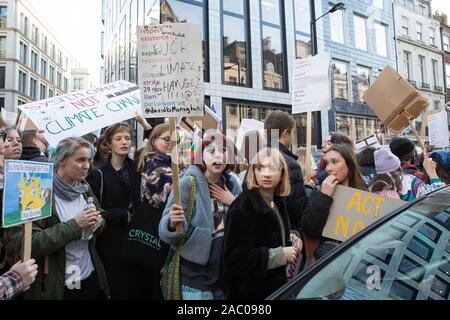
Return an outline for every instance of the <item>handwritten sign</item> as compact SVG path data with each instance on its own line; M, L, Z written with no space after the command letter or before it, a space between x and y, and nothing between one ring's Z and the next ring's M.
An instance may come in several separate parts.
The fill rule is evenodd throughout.
M264 123L260 121L253 119L242 119L240 128L239 128L237 136L236 145L237 149L240 150L242 146L245 134L250 131L254 130L258 130L263 138L264 136ZM257 147L256 141L255 140L253 147ZM249 161L252 159L248 159Z
M141 88L141 95L143 103L143 113L146 118L193 116L202 116L204 103L203 90L203 68L200 24L181 23L179 24L169 24L142 26L138 28L139 84Z
M51 216L52 208L53 172L53 164L49 163L15 160L5 160L3 207L2 226L5 228L14 226L37 220L43 219Z
M429 115L428 116L429 138L429 142L432 146L445 148L449 146L449 133L447 115L447 111L443 111Z
M387 214L404 205L407 202L388 198L384 198L376 194L365 192L360 190L338 185L333 196L333 203L329 214L328 219L322 234L325 237L337 240L343 241L349 238Z
M372 147L376 149L380 149L381 148L381 144L380 144L376 135L372 135L370 136L369 136L360 140L356 141L355 146L356 151L359 152L368 147Z
M58 142L65 138L72 136L81 136L115 123L134 118L141 107L139 87L126 81L119 81L89 89L27 104L18 107L38 128L44 130L44 136L51 145L56 146Z
M324 109L328 109L331 107L330 100L330 56L324 52L313 57L309 57L304 59L298 59L295 61L294 72L294 78L293 101L292 113L295 114L306 112L319 111Z

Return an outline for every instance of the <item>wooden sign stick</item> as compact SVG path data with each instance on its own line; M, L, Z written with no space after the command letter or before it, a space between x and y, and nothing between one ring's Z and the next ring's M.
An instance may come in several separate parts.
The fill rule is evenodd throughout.
M27 222L23 224L22 254L22 262L28 261L31 257L31 253L32 233L32 222Z
M312 114L309 110L307 113L307 120L306 143L306 147L305 170L305 177L306 181L309 181L311 174L311 143L312 139L311 134L312 136Z
M426 149L420 137L417 132L415 127L411 120L403 113L401 114L408 120L409 124L410 127L413 133L416 137L425 157L427 157L427 154Z
M174 194L174 204L180 205L179 181L179 167L178 160L177 141L177 137L176 120L173 116L169 118L169 123L171 135L171 144L172 150L171 155L172 155L171 159L172 175L172 190ZM178 223L176 227L177 234L182 232L182 224Z

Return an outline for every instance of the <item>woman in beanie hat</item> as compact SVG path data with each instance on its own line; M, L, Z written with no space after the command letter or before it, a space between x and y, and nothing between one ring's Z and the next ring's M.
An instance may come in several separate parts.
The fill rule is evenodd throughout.
M390 173L391 176L400 175L402 184L401 191L401 199L405 201L411 201L423 195L427 194L446 185L439 178L436 173L436 163L430 158L425 158L423 166L430 178L430 183L428 184L411 174L402 171L400 159L389 151L382 149L378 149L374 154L377 174L383 174Z
M391 152L400 159L402 171L408 174L411 174L420 179L423 177L423 173L416 167L415 162L416 164L417 154L415 144L410 140L406 138L396 137L395 136L389 145Z
M450 180L450 151L446 150L438 150L431 153L430 156L436 163L436 171L438 176L444 183L448 184ZM429 177L425 172L423 180L428 183L429 183L430 179Z

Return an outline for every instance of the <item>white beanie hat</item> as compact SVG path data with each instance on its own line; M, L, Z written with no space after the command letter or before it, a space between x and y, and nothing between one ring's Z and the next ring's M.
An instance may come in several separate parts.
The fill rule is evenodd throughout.
M382 174L391 172L395 171L401 167L401 163L398 157L393 154L389 151L383 149L379 149L374 152L374 158L375 166L377 174Z

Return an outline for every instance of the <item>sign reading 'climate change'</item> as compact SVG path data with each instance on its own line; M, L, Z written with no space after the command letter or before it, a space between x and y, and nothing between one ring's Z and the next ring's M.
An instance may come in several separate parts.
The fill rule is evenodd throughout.
M151 118L164 117L203 116L203 80L200 24L181 23L175 24L151 25L138 27L139 82L145 117Z

